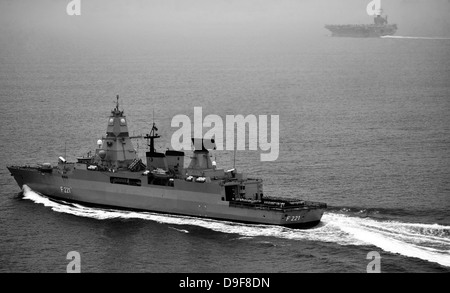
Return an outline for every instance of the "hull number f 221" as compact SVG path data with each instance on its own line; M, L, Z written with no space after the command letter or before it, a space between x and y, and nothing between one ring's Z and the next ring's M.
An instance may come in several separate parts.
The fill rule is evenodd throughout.
M71 193L71 189L70 187L60 186L60 189L62 193L69 194Z
M302 219L302 217L300 216L287 216L286 219L286 221L298 221Z

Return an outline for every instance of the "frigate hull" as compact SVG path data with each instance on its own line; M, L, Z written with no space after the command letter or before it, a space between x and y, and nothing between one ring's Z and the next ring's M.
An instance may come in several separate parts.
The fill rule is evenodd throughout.
M74 170L70 175L62 173L56 167L49 171L43 171L38 168L11 166L7 168L22 189L25 184L33 190L51 198L61 199L70 202L75 202L91 206L110 207L119 209L148 211L160 213L183 215L247 223L278 225L296 228L309 228L318 224L326 208L325 204L306 202L302 205L294 205L287 207L273 207L264 202L252 203L236 200L227 200L223 186L213 183L205 183L189 182L179 179L174 180L173 186L159 186L147 184L147 176L140 173L117 173L82 170ZM139 185L119 184L112 183L114 178L128 178L130 182L139 182Z
M170 149L164 153L156 152L154 140L160 137L157 133L158 130L154 122L150 133L144 137L148 140L149 150L146 154L146 164L137 155L129 135L127 118L119 107L119 96L117 102L108 119L106 136L96 142L98 147L93 154L89 152L87 156L77 158L77 162L68 162L63 157L59 157L58 165L54 167L49 163L44 163L35 167L25 166L8 166L9 170L21 188L25 185L46 196L89 205L113 207L120 209L139 210L252 223L280 225L292 227L306 227L315 225L319 222L326 207L324 203L304 201L291 196L287 198L267 197L263 192L262 179L248 177L245 173L239 172L234 168L229 170L219 169L211 160L209 149L214 149L214 141L201 138L193 138L194 150L190 164L185 169L184 158L186 153Z

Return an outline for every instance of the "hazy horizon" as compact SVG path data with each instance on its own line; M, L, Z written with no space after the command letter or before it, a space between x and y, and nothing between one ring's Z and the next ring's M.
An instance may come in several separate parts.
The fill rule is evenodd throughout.
M4 49L11 47L14 52L26 46L31 50L38 49L43 45L64 43L69 45L88 46L93 45L142 46L162 45L173 46L203 46L208 44L228 45L232 46L236 43L262 41L276 44L278 40L301 41L302 38L327 36L329 32L324 28L324 24L341 23L371 23L372 19L365 10L369 0L349 0L345 1L331 0L203 0L131 0L126 2L115 0L81 0L81 16L67 16L66 7L70 1L54 0L33 1L29 0L1 0L0 5L0 40ZM396 35L405 36L434 37L450 37L450 0L384 0L381 4L391 23L396 23L399 28Z

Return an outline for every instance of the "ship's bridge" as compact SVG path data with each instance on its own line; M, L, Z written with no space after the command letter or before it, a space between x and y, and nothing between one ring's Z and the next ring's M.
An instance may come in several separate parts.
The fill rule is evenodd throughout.
M119 110L119 96L117 96L117 103L115 108L111 112L108 122L106 134L106 137L102 138L101 143L96 151L96 158L99 158L101 166L114 169L127 168L136 158L136 152L129 135L126 116L123 113L125 112Z

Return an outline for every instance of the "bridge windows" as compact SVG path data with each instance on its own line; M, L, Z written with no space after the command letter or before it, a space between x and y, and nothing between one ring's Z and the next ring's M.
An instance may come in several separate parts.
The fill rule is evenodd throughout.
M141 186L141 180L139 179L128 178L118 177L110 177L110 182L113 184L119 184L135 186Z

